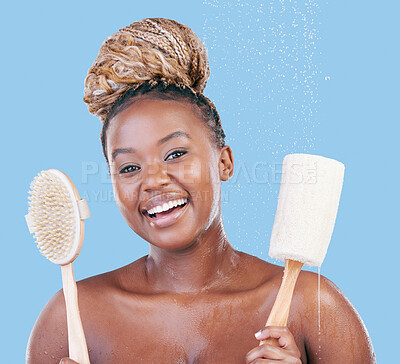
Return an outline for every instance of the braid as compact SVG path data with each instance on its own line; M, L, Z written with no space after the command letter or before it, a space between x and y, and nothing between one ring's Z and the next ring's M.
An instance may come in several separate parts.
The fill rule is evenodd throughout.
M84 100L88 105L90 112L99 117L104 122L110 109L115 101L134 84L140 84L147 81L156 80L166 80L170 82L179 83L192 87L195 91L203 92L210 72L205 48L200 40L191 29L172 20L159 18L154 18L135 22L107 38L102 45L98 55L85 80Z
M213 132L216 143L221 148L224 144L225 135L222 129L219 115L212 102L202 94L205 87L210 73L206 50L203 44L197 36L189 27L172 20L160 18L151 18L133 23L127 27L122 28L103 42L96 59L89 71L85 80L84 99L88 106L90 112L101 119L103 126L101 138L105 155L107 160L105 148L106 131L111 120L116 114L133 102L132 97L154 91L158 98L169 97L173 99L180 98L197 105L202 115L203 119Z

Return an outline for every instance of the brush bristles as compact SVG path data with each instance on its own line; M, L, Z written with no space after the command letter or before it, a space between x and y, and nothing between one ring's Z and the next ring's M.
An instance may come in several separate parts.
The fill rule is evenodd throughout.
M39 175L35 177L30 186L29 207L29 213L31 221L31 229L33 230L37 245L41 253L52 262L65 258L70 251L75 239L76 229L76 217L71 196L61 179L53 173L46 171L42 171Z

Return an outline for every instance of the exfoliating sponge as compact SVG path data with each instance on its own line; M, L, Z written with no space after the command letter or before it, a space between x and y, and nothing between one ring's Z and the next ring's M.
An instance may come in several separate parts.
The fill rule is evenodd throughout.
M40 172L32 181L29 200L29 212L25 217L30 232L34 234L39 251L50 261L61 266L63 288L67 318L69 358L80 364L90 364L86 340L79 311L77 287L74 276L72 263L80 252L83 243L84 233L84 220L91 216L86 199L80 199L78 191L69 177L61 171L53 169Z
M280 260L290 259L301 262L309 266L321 266L328 248L334 226L340 198L344 174L344 166L341 162L320 156L305 154L291 154L284 157L282 169L282 178L276 214L271 236L269 256Z

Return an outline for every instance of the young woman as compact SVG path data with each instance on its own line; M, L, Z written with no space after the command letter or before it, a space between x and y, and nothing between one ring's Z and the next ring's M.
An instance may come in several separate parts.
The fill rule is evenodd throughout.
M203 94L209 71L206 52L202 43L188 27L167 19L147 19L134 23L106 39L85 81L85 99L91 112L103 120L102 141L104 154L109 166L116 202L124 218L133 231L149 242L149 254L122 268L78 282L79 302L91 363L361 363L375 363L373 350L364 325L349 301L328 279L321 278L321 324L319 328L316 294L317 276L309 272L301 272L296 286L287 328L264 327L282 279L282 268L232 248L225 233L221 213L221 182L229 179L233 172L233 156L231 148L225 144L223 132L218 114L213 105ZM27 363L69 363L65 306L62 292L58 292L43 309L32 331L27 350ZM279 339L279 347L258 342L270 337Z

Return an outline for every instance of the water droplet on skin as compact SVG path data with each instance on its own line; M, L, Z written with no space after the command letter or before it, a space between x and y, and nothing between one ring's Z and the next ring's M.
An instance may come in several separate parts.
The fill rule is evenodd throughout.
M320 337L321 331L321 303L320 284L320 277L321 269L322 268L318 267L318 331L319 329L318 333Z
M321 291L320 280L321 272L321 268L319 265L318 270L318 341L320 344L321 340ZM318 350L318 355L320 355L321 350L321 346L319 343ZM321 360L321 358L318 359Z
M43 352L45 353L43 354L48 355L48 352L46 351Z

